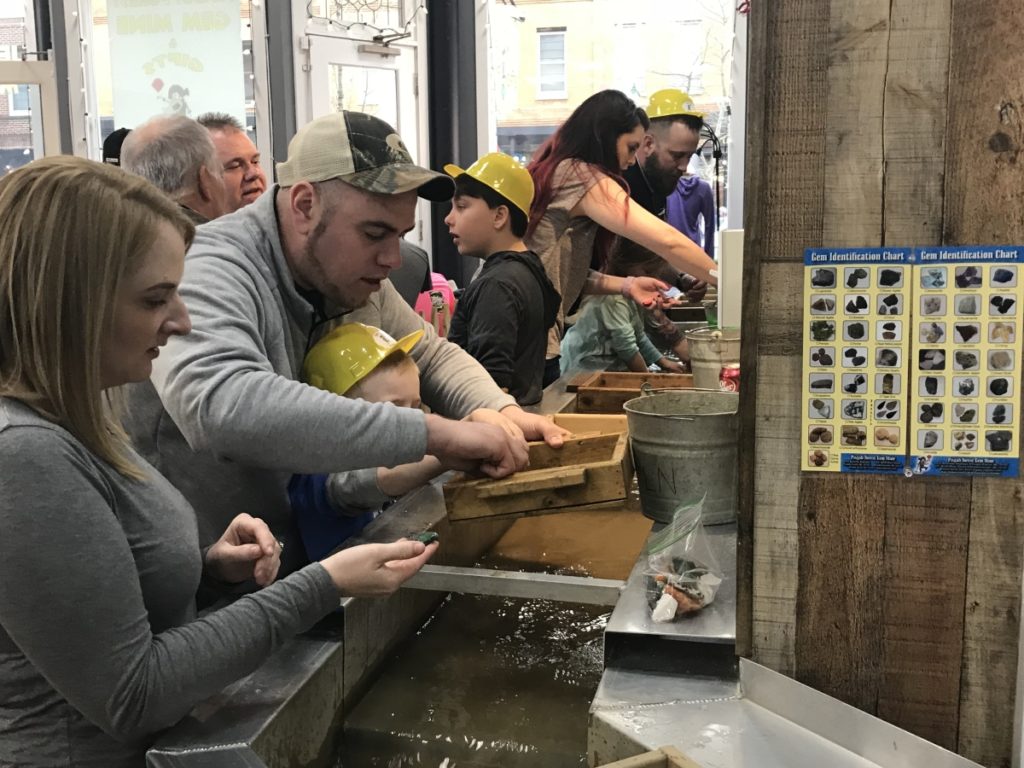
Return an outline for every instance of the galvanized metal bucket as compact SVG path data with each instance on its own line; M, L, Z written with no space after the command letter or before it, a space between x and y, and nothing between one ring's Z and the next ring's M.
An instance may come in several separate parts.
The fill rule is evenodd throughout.
M705 389L718 389L720 372L723 365L733 363L739 363L741 342L740 329L716 329L704 328L686 332L695 387Z
M706 495L703 512L704 524L720 524L735 521L737 512L738 454L738 393L709 390L664 390L630 400L625 403L633 460L637 473L643 514L659 522L670 522L674 511L682 504L695 503Z

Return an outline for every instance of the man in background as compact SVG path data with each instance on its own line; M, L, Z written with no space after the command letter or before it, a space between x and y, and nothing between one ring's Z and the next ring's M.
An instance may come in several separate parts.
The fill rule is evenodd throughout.
M232 212L255 201L267 188L267 179L261 163L261 153L246 133L241 123L233 116L227 113L211 112L199 116L196 121L207 129L216 149L217 158L222 170L228 197L228 212Z
M666 216L666 199L673 193L679 180L687 171L690 160L696 152L703 123L703 114L696 111L690 97L678 89L663 89L652 94L647 110L650 126L637 153L637 162L623 174L629 186L632 199L653 214L664 220Z
M667 218L667 200L675 191L698 148L704 115L697 111L688 95L677 89L663 89L652 94L647 110L650 126L637 153L637 162L624 172L632 200L663 220ZM613 247L613 257L621 263L632 265L634 272L643 264L647 273L659 278L683 292L693 303L702 300L707 290L706 284L678 271L651 252L618 237ZM671 350L682 360L688 360L688 351L685 339L660 306L642 310L645 328L652 341L663 351ZM681 230L693 239L688 231Z
M208 131L196 121L183 116L158 116L145 122L127 134L120 149L120 162L123 169L147 179L179 204L192 221L198 225L219 217L231 211L221 165L213 142Z

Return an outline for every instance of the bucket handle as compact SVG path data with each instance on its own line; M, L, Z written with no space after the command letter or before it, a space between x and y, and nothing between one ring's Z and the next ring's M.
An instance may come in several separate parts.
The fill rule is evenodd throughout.
M689 392L700 392L719 393L724 390L713 388L706 388L692 387L683 389L679 388L655 388L651 386L649 382L643 382L640 388L641 394L645 396L668 392L678 392L682 391Z
M710 334L713 343L715 355L721 356L723 347L722 340L722 331L717 329Z

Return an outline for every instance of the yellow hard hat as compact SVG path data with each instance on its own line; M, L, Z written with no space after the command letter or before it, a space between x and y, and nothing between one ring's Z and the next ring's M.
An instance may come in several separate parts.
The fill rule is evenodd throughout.
M651 95L649 105L646 110L649 118L653 119L681 115L703 119L704 113L697 111L693 102L689 95L678 89L670 88L657 91Z
M342 395L368 375L385 359L397 350L409 353L423 335L422 329L415 331L397 341L381 329L359 323L353 322L338 326L317 342L305 357L303 373L306 382L315 387Z
M480 158L468 168L464 170L453 164L444 165L444 170L455 179L464 173L486 185L507 199L528 216L534 195L534 184L531 175L521 164L507 154L494 152Z

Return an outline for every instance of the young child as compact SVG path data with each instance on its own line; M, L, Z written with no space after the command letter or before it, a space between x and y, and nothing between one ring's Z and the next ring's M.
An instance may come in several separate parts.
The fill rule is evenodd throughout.
M575 370L625 370L645 373L653 363L669 373L684 373L685 369L681 364L664 356L647 337L639 309L635 302L624 296L596 295L585 297L576 323L565 334L561 343L560 367L562 375ZM606 272L629 280L633 275L644 274L645 264L628 262L614 257L609 263Z
M314 562L325 557L347 539L362 530L392 500L426 483L445 470L436 458L427 456L418 463L326 475L294 475L289 483L288 492L295 520L309 560ZM421 407L419 370L409 353L422 336L423 331L417 331L397 341L381 330L357 322L338 326L318 342L306 356L303 371L306 382L315 387L348 397L412 408Z
M485 260L477 277L462 295L456 307L448 337L478 360L500 386L510 393L521 406L540 401L548 331L554 324L561 298L547 275L539 259L523 242L534 192L533 182L529 173L510 156L491 152L464 170L450 164L444 170L455 179L456 189L451 212L444 220L460 254Z

